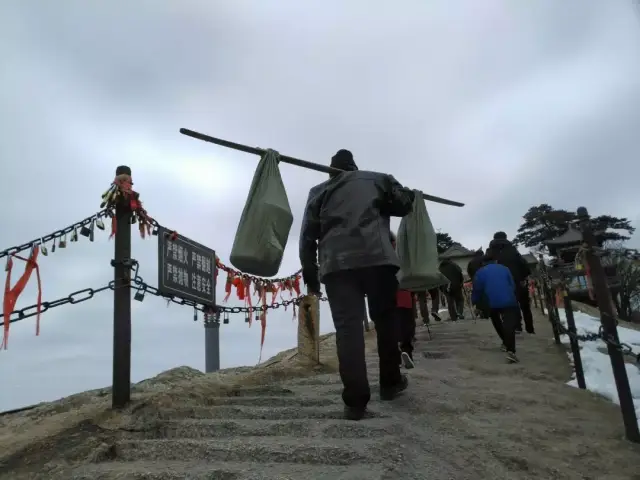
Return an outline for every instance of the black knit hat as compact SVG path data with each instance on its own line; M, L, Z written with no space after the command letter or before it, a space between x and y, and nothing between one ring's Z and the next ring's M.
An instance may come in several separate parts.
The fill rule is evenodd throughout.
M354 171L359 169L354 161L353 155L350 151L345 149L341 149L332 157L330 166L334 168L346 171Z
M505 240L507 239L507 235L506 233L502 231L499 231L494 234L493 239L498 240Z

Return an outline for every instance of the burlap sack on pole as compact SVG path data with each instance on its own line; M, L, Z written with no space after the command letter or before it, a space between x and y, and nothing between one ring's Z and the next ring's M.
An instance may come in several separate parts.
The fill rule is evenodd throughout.
M257 276L270 277L276 275L280 267L287 241L293 221L293 217L286 192L279 169L279 154L272 150L267 150L257 166L248 195L239 223L230 256L230 261L233 266L242 272Z

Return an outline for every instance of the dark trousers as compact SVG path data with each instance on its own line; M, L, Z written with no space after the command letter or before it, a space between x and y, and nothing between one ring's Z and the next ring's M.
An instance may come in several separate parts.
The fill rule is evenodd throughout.
M406 308L401 308L397 307L395 312L396 316L396 323L401 352L407 352L413 360L413 341L416 331L416 324L412 309Z
M516 289L516 295L519 306L519 313L518 330L522 330L522 322L524 319L524 325L527 332L534 332L533 317L531 309L529 291L527 287L517 284Z
M507 350L507 351L515 353L516 349L516 330L519 320L519 308L514 306L515 307L499 308L498 309L492 308L490 311L490 317L493 325L497 333Z
M344 386L342 396L345 404L351 407L365 407L370 399L370 389L366 370L363 320L366 316L365 297L368 304L369 315L375 325L379 358L380 388L395 386L401 379L400 368L400 352L398 348L398 332L395 324L396 296L398 285L396 277L397 268L389 266L380 266L334 272L324 277L325 288L336 332L336 342L340 376Z
M429 310L427 302L427 291L421 291L416 293L417 299L419 306L423 319L423 323L429 323ZM432 301L431 310L433 313L437 314L439 309L440 294L440 290L437 288L428 290L429 295ZM414 317L417 318L417 313L415 310L415 304L414 306Z
M423 323L429 323L429 313L426 296L426 291L419 291L414 294L417 299L417 303L419 307L422 318ZM414 301L412 311L413 316L417 319L418 317L416 306L416 301Z
M464 301L463 292L461 287L454 286L449 288L447 292L447 304L449 315L451 320L456 320L458 315L463 313L464 309Z
M439 310L440 302L440 290L439 288L435 288L428 291L432 301L432 311L437 314Z

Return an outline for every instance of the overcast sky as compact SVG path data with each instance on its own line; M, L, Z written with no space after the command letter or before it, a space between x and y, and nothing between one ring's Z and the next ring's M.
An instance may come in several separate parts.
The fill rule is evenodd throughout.
M639 223L640 22L632 0L442 1L406 0L401 2L245 0L65 2L4 0L0 5L2 75L0 76L1 247L33 239L98 211L101 194L112 181L116 165L130 165L136 186L150 214L168 227L215 249L226 263L257 158L187 138L177 132L182 127L325 164L339 148L351 149L360 168L393 173L400 181L433 194L465 202L464 209L427 204L435 226L470 248L485 246L498 228L513 236L527 207L545 202L567 210L585 204L593 214L611 213ZM41 339L17 328L8 352L0 353L0 369L16 362L32 362L35 371L51 351L77 362L74 346L89 336L104 337L104 360L97 369L110 369L112 299L108 293L101 298L80 305L61 307L44 315ZM134 341L157 345L159 359L166 348L184 351L184 362L203 369L202 325L193 323L191 311L150 298L134 310ZM41 260L45 300L51 300L87 286L99 286L111 278L112 245L103 234L92 244L85 242ZM307 190L327 177L284 164L281 169L296 220L280 274L285 275L298 269L297 236ZM247 329L241 316L223 329L223 367L257 362L260 329ZM270 315L264 356L295 344L295 326L288 313ZM133 256L141 262L141 275L156 284L156 241L135 239ZM134 357L134 377L174 365L139 366L151 360ZM32 304L36 293L31 287L19 303Z

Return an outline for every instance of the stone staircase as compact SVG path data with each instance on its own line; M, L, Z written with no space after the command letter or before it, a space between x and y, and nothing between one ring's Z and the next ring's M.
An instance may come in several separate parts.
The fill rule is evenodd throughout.
M372 387L372 417L360 422L343 421L343 406L340 395L341 384L337 374L327 374L309 378L293 380L278 385L241 388L234 397L211 397L206 404L184 405L154 412L154 420L144 422L154 426L142 432L121 436L92 463L79 466L63 474L65 478L80 480L123 479L198 479L251 480L263 479L356 480L376 480L386 478L402 458L401 426L392 416L392 406L378 401L377 359L374 353L369 356L369 374Z

